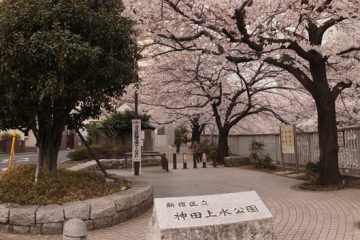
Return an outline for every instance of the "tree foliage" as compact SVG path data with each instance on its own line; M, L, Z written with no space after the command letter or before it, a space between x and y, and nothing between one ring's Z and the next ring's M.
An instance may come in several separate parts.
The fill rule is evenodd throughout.
M81 126L84 119L98 116L103 108L109 108L108 102L111 98L121 95L127 85L137 81L137 48L131 21L123 15L124 6L120 0L99 1L95 0L83 0L79 1L63 0L3 0L0 4L0 87L1 91L0 98L0 125L1 129L14 128L25 130L31 129L37 138L37 144L40 148L39 161L40 166L45 166L51 171L56 169L56 158L61 139L61 134L66 124Z
M136 118L140 119L141 119L141 128L144 129L153 128L150 123L150 116L146 114L140 114L136 117L136 116L135 112L131 111L126 111L124 112L116 112L112 114L105 119L99 124L97 125L99 128L104 130L104 132L108 137L119 136L125 131L131 131L132 127L132 120Z

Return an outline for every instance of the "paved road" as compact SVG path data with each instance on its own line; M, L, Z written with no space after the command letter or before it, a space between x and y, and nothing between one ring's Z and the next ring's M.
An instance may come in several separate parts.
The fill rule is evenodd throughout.
M37 163L36 162L38 156L37 153L19 153L14 155L13 162L16 166L16 164ZM7 168L7 167L9 156L8 154L0 154L0 169L2 169ZM60 162L61 162L67 159L66 155L71 151L59 151L58 160Z
M143 168L143 173L139 179L151 182L155 189L155 197L169 197L214 194L256 190L274 216L274 226L277 240L360 240L360 230L358 225L360 221L360 189L346 189L337 191L321 192L312 192L293 189L294 185L301 183L301 181L272 174L237 168L220 168L192 169L184 170L180 169L165 173L159 167ZM113 227L90 232L88 236L89 240L146 240L146 231L150 217L151 210L140 217ZM0 235L0 239L19 240L62 240L61 236L36 236ZM122 176L131 175L130 171L116 170L111 170L111 172Z

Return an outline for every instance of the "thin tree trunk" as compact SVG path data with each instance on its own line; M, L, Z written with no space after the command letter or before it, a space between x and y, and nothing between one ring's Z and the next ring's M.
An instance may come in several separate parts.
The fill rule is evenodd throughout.
M75 130L82 142L86 147L91 156L96 162L98 165L100 169L103 173L105 177L108 177L108 175L105 169L102 165L101 163L94 153L91 149L85 138L83 136L77 127L75 127Z
M326 185L331 184L336 184L340 182L340 174L338 164L338 154L337 131L336 120L335 101L329 96L326 101L324 99L316 101L317 108L318 114L318 127L319 137L320 159L320 184Z

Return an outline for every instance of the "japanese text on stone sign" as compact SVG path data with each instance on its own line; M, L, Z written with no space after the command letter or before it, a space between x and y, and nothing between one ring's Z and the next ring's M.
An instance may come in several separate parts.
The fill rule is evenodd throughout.
M179 209L174 215L175 220L181 221L185 221L188 219L197 219L225 217L232 215L258 213L259 211L256 205L246 205L233 208L225 208L213 209L209 210L211 206L206 200L199 201L181 202L183 201L175 202L166 202L166 208L175 209ZM194 211L188 209L194 207ZM187 208L187 211L182 209Z
M134 120L132 121L132 125L133 133L132 131L133 137L133 150L132 155L133 153L133 161L141 161L141 151L140 140L141 124L141 120Z

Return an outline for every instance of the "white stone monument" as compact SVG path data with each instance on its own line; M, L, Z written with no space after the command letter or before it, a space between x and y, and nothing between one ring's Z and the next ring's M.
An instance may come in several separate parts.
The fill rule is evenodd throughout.
M273 222L272 215L255 191L245 192L216 195L186 197L170 198L158 198L154 200L154 208L148 231L147 240L236 240L240 239L245 240L249 239L256 240L270 240L274 239Z

